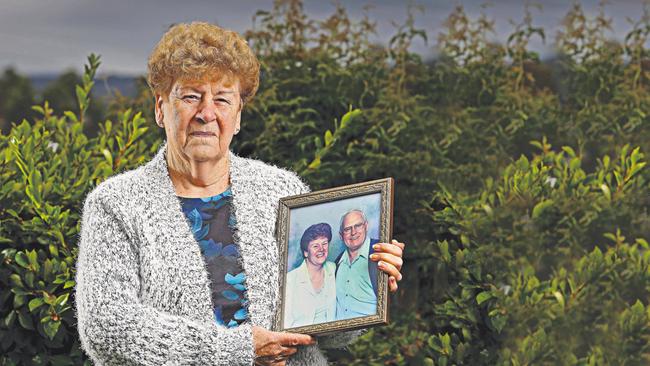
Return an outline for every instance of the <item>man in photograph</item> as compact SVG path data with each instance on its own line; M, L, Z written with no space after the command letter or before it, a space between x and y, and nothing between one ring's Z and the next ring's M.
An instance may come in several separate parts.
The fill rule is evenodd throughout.
M347 211L341 218L339 234L346 248L336 259L336 301L337 305L336 314L337 320L347 319L376 314L377 301L377 262L369 260L370 256L373 252L373 245L380 241L376 239L371 239L368 234L368 223L364 212L358 209Z

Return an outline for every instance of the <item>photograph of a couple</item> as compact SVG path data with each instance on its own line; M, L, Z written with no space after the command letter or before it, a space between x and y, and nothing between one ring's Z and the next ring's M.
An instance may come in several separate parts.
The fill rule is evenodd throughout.
M377 314L378 292L378 263L370 260L375 244L380 242L381 197L380 192L293 209L290 211L287 258L283 326L286 329L370 316Z

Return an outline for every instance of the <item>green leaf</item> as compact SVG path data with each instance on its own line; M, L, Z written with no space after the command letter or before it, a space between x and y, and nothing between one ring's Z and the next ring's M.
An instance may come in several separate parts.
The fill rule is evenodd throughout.
M45 303L47 303L49 305L54 305L54 304L56 300L56 296L43 291L43 296Z
M490 320L497 333L500 333L504 327L506 323L507 319L505 316L496 316L492 318L490 318Z
M21 251L20 251L16 253L14 259L17 264L24 268L29 268L29 261L25 253Z
M451 350L451 341L450 337L448 333L446 333L441 336L440 337L442 345L445 350Z
M578 158L572 158L570 162L569 166L571 170L575 171L579 169L581 165L581 160Z
M72 280L68 280L70 281L66 281L63 287L63 289L67 289L75 286L76 282Z
M333 136L330 130L327 130L324 136L325 146L329 146L331 145L333 140Z
M50 340L54 339L61 324L61 323L60 319L56 321L51 321L43 323L43 328L45 333Z
M18 309L24 305L26 299L26 295L15 295L14 297L13 306L14 304L14 309Z
M58 296L55 302L55 305L62 307L67 303L69 296L69 292L62 295Z
M86 92L80 85L76 85L76 87L75 89L78 102L80 106L84 105L87 100L87 94Z
M33 322L30 316L23 310L19 311L18 312L18 316L19 324L24 328L30 330L34 330L34 327Z
M489 215L492 215L493 213L493 211L489 204L483 204L482 207L485 212Z
M441 352L442 351L442 347L441 347L439 338L436 336L430 336L428 339L427 343L430 348L437 352Z
M609 168L610 162L610 157L607 155L606 154L603 158L603 167L607 170Z
M532 218L537 218L548 208L554 205L554 201L550 199L547 199L542 201L535 205L532 211Z
M476 300L479 305L493 297L493 294L489 291L485 291L480 293L476 296Z
M340 127L342 129L346 128L352 121L353 120L358 117L363 113L360 109L355 109L353 110L348 112L341 118L341 122Z
M28 303L28 307L31 313L33 310L39 307L44 304L44 301L42 297L36 297L38 298L34 298Z
M10 329L12 328L15 322L16 316L17 311L13 310L8 312L10 313L5 317L4 322L5 326Z
M53 276L53 269L52 260L48 259L44 262L43 267L43 277L50 282Z
M28 288L32 288L34 287L34 283L35 277L34 272L30 271L28 273L27 271L24 275L25 284L26 284Z
M36 251L34 250L30 250L32 251L27 252L27 256L29 260L29 262L33 267L34 268L40 268L40 266L38 262L38 255Z
M34 196L34 198L38 203L42 202L42 198L40 194L40 192L42 188L42 177L39 171L37 170L33 170L30 174L29 178L31 191Z
M44 115L46 114L44 109L43 108L43 107L36 105L32 106L31 105L31 109L35 111L41 113L39 114Z
M606 233L602 235L604 236L604 237L609 239L613 242L616 243L618 240L615 234L611 233Z
M617 186L618 186L622 185L623 181L623 179L619 171L614 171L614 175L616 180Z
M137 129L136 129L133 134L133 139L134 141L138 139L138 138L146 133L147 130L148 132L148 127L141 127Z
M533 140L529 141L529 144L533 146L538 148L539 150L543 150L543 146L541 142Z
M102 149L102 153L106 159L110 167L114 166L113 165L113 159L112 155L108 149Z
M320 166L321 162L321 161L320 157L316 157L309 165L308 168L311 169L316 169Z
M554 292L553 293L554 297L555 297L562 308L566 307L565 306L565 302L564 297L561 292L557 291L556 291Z
M19 275L14 273L10 275L10 280L13 286L15 287L24 288L21 278Z
M438 242L441 258L442 260L447 263L451 260L451 256L449 252L449 245L447 241L445 240L446 241Z
M120 150L124 150L125 145L122 138L119 136L115 136L115 140L117 141L118 147ZM112 158L111 156L111 160L112 162ZM112 166L112 163L111 164Z
M79 121L77 115L71 111L63 111L64 115L71 121L75 123L78 123Z
M54 257L58 257L59 255L58 247L57 246L53 244L49 244L49 250L50 254Z
M575 152L571 147L567 146L563 146L562 149L564 151L571 157L576 157L576 153Z

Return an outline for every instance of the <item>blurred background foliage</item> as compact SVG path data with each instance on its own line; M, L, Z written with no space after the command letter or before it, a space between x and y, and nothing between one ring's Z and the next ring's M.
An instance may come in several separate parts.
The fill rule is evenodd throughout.
M606 38L611 22L604 10L591 18L576 2L555 35L536 26L529 6L504 45L489 41L495 22L485 16L471 18L460 5L448 17L437 39L413 26L418 7L408 6L408 19L397 28L387 47L368 41L376 26L370 18L351 19L341 4L327 20L309 19L298 0L277 0L272 10L256 12L252 29L244 34L262 62L261 89L243 114L242 130L233 143L234 152L296 170L315 189L392 176L396 181L394 236L407 244L405 278L391 304L392 325L373 329L347 349L328 352L334 364L369 365L650 365L650 171L646 166L650 135L650 56L647 47L650 30L650 8L633 21L623 43ZM79 348L73 311L74 264L81 206L86 193L107 177L142 164L155 153L164 136L154 125L152 96L141 78L135 98L118 95L100 104L90 95L100 58L91 54L83 76L66 73L37 97L26 78L6 69L0 80L0 245L0 285L0 365L90 364ZM558 57L544 61L527 46L534 37L556 44ZM434 42L440 57L427 61L408 50L413 42Z

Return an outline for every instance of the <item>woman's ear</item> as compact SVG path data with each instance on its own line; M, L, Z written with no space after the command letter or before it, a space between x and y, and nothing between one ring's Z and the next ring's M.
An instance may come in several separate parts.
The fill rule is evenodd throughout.
M164 124L163 119L164 121L163 104L163 99L162 95L156 93L155 98L155 118L156 122L159 127L164 128Z

